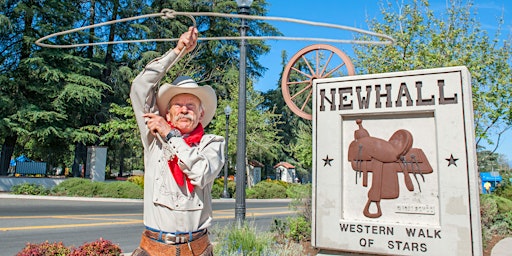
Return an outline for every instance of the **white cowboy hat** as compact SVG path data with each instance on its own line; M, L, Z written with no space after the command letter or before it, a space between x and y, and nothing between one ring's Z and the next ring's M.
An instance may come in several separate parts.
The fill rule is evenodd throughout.
M158 92L156 101L159 111L160 115L164 116L167 114L170 100L175 96L179 94L190 94L194 95L199 98L203 107L204 112L204 116L202 122L203 127L206 127L210 122L215 114L217 106L217 100L215 92L212 87L208 86L209 85L200 86L193 80L187 76L180 76L173 81L172 84L165 83L160 87Z

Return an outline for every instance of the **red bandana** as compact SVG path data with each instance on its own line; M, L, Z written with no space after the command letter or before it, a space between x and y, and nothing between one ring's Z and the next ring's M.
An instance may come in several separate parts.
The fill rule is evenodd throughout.
M168 161L169 168L176 182L179 186L183 186L185 178L186 179L188 190L193 193L194 187L191 183L189 178L185 175L181 169L178 164L178 159L176 155L173 159ZM197 127L190 133L188 137L184 138L185 142L190 146L197 145L200 141L203 135L204 135L204 131L203 127L200 122ZM169 123L173 129L173 125Z

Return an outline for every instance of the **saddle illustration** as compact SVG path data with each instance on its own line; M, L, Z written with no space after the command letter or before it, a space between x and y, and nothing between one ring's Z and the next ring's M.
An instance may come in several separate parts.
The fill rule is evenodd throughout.
M395 199L399 197L399 188L398 171L403 173L405 185L409 191L414 191L414 185L411 178L411 172L415 180L421 193L420 183L417 176L419 175L424 183L425 181L423 174L433 173L433 169L430 164L422 149L412 147L413 143L413 136L408 130L400 129L393 133L389 140L382 139L370 136L369 132L362 126L362 120L358 119L356 123L360 128L354 132L354 140L350 143L348 151L348 158L354 171L356 171L356 185L358 178L362 177L362 186L368 187L368 173L371 172L372 176L371 186L368 192L368 200L364 208L363 213L366 217L373 218L379 218L382 214L380 203L381 199ZM377 209L376 212L370 212L370 204L375 203Z

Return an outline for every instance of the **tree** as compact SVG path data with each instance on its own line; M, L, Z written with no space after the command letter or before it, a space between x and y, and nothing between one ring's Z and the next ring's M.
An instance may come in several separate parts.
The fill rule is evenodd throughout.
M2 147L0 162L0 174L5 176L12 153L28 151L29 155L55 165L74 163L75 167L84 162L87 145L105 145L114 150L109 150L109 159L119 159L119 168L123 170L123 158L133 156L142 151L140 143L128 133L130 143L122 143L105 127L122 132L124 128L120 127L122 118L133 118L126 115L128 94L131 81L150 60L162 54L174 46L175 42L157 42L138 44L99 45L66 49L41 48L33 43L38 39L52 33L107 21L158 12L165 8L170 8L181 12L210 11L229 13L236 13L236 2L231 0L211 0L201 1L187 0L165 1L115 0L63 1L51 0L37 1L31 0L3 1L0 13L0 120L0 140ZM163 81L169 82L179 75L191 75L201 84L208 83L217 90L219 96L226 99L231 98L232 89L222 83L230 67L238 65L238 41L201 41L191 58L180 61ZM116 40L176 38L192 24L188 18L181 17L174 19L150 18L116 24L51 38L45 43L64 44L100 42ZM214 17L196 17L201 36L228 36L237 35L239 20ZM248 49L248 80L260 77L263 68L257 61L257 55L266 53L270 48L262 41L250 42ZM275 28L263 22L251 20L249 24L249 35L277 35ZM258 0L253 4L252 13L256 15L265 15L266 1Z
M261 106L265 109L275 109L276 113L280 113L279 121L277 124L278 135L282 138L282 144L285 145L284 150L280 152L276 160L278 161L286 161L296 166L296 170L300 173L302 177L311 175L312 159L312 137L311 121L301 118L291 111L285 102L280 87L273 90L270 90L263 94L265 99ZM286 64L287 54L284 50L282 53L282 61L283 71ZM280 84L280 80L275 83Z
M134 150L140 147L140 135L131 105L122 107L114 103L112 103L110 110L111 115L108 122L102 123L99 125L92 125L86 128L100 135L99 137L100 145L108 146L109 150L118 153L110 153L108 161L110 166L110 170L116 169L113 166L116 162L119 166L119 176L122 177L125 170L125 158L131 156L135 156L130 162L132 163L130 167L138 169L143 169L143 162L142 151ZM117 158L113 156L119 156Z
M506 159L504 155L492 152L488 150L483 150L476 153L479 160L478 165L478 171L480 172L484 172L499 171L503 173L508 173L509 167L509 166Z
M260 106L264 99L260 93L254 90L250 81L247 87L247 109L246 116L247 160L257 160L260 162L272 162L276 160L283 147L277 126L279 122L280 115L275 113L275 109L262 109ZM237 132L237 122L238 114L236 104L238 97L238 69L233 65L224 75L222 82L228 89L231 93L229 98L224 97L220 99L215 120L209 126L212 133L224 135L226 122L224 109L228 104L233 110L230 116L230 120L236 120L230 122L229 133L229 158L233 160L236 156Z
M477 148L480 148L481 142L485 140L490 144L500 144L499 137L496 141L492 141L493 135L500 134L512 126L512 111L510 107L512 99L512 73L511 58L512 54L510 41L501 41L499 37L502 29L497 30L495 37L491 37L483 30L475 18L473 5L471 1L451 0L447 2L447 7L444 13L436 13L429 9L429 0L411 0L404 4L396 4L396 10L392 4L382 4L382 19L376 18L368 21L369 29L376 32L386 34L394 38L397 43L387 46L356 45L354 49L357 56L356 65L359 69L358 73L378 73L419 69L456 66L467 66L471 74L472 90Z
M62 30L69 29L80 16L80 2L70 1L63 3L51 0L40 2L30 1L17 1L5 9L5 16L9 18L11 26L1 37L10 39L11 47L2 50L2 62L0 67L7 72L3 75L8 82L6 86L1 88L1 95L8 95L14 99L8 106L9 110L2 120L2 136L4 140L1 161L2 166L0 174L5 174L5 167L14 151L14 145L19 144L21 150L25 151L35 159L46 159L50 165L62 164L66 160L64 152L69 151L69 142L86 138L91 135L80 131L78 120L89 119L98 109L101 91L110 87L90 75L91 70L101 69L101 66L88 59L82 58L74 51L63 51L39 47L34 44L36 39L54 30L54 26ZM79 39L79 35L67 37L68 40ZM56 43L66 42L59 38L52 41Z

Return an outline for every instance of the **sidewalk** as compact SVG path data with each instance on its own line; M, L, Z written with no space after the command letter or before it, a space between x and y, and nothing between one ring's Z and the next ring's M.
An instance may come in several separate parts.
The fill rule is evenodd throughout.
M508 256L512 254L512 237L507 237L498 242L493 248L491 252L491 256Z

